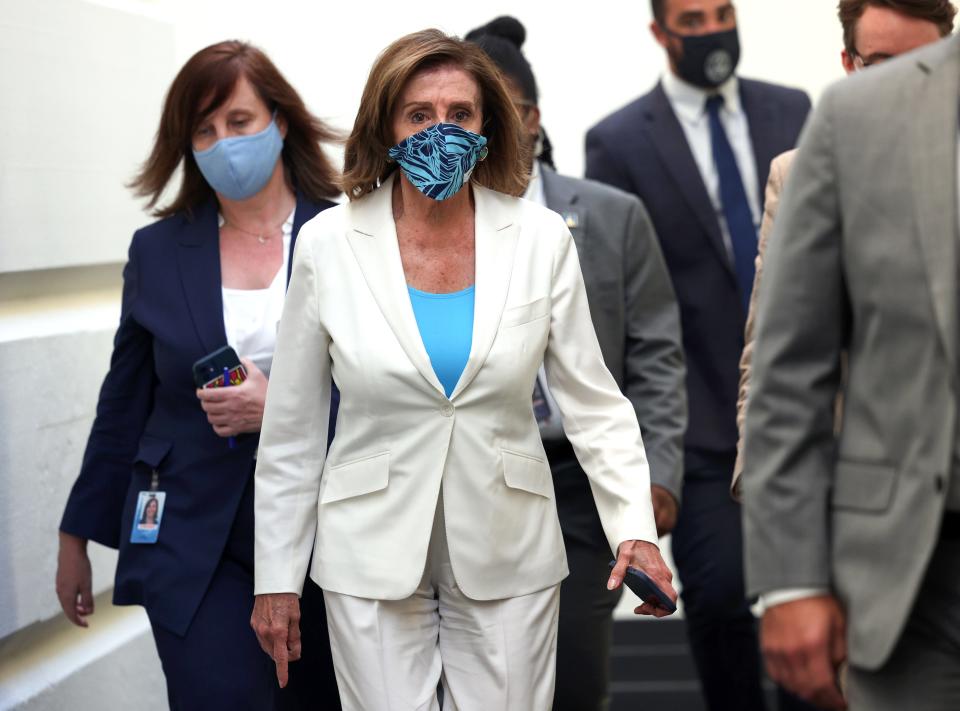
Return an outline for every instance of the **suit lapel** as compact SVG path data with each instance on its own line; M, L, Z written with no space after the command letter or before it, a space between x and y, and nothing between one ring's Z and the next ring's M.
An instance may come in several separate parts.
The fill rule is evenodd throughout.
M226 344L221 285L222 281L219 248L219 231L215 201L211 200L198 210L193 221L184 221L178 240L177 259L183 291L196 333L205 353L210 353Z
M323 209L330 205L322 205L311 201L298 190L290 243L287 261L287 269L286 280L288 284L292 272L293 258L296 241L300 230L305 223L317 215Z
M733 267L727 252L715 212L683 130L663 90L662 85L658 84L651 94L651 104L645 115L647 129L651 135L651 142L668 172L699 222L707 233L711 244L728 273L735 278Z
M770 165L774 158L782 152L783 142L778 140L780 132L779 109L775 103L763 101L762 96L754 92L749 84L741 80L739 84L741 104L746 115L756 164L757 185L759 202L762 210L764 203L765 189L769 175Z
M398 243L392 209L392 190L396 172L378 188L360 201L350 203L352 228L346 237L363 274L367 285L383 315L408 358L427 382L442 395L444 390L435 373L421 338L406 283Z
M475 300L473 334L469 358L450 399L455 399L474 379L487 357L497 334L509 287L520 228L516 220L518 211L513 200L473 184L475 208Z
M957 183L958 89L960 79L960 42L951 39L949 58L935 66L924 64L918 66L918 84L913 105L919 108L912 114L911 161L914 205L918 236L937 322L951 366L956 363L957 337L957 248L958 232L957 217L958 187Z

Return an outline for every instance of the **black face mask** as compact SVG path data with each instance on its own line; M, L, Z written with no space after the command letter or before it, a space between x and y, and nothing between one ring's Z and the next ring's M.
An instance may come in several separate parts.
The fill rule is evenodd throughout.
M740 58L740 46L738 32L736 27L730 30L711 34L695 36L681 35L661 26L668 35L682 40L682 56L678 57L671 55L680 78L696 86L707 89L713 89L722 84L733 75Z

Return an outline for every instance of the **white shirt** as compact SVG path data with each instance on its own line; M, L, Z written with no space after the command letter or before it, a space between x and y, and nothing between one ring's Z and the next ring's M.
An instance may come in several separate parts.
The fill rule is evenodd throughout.
M239 289L222 287L223 314L227 341L241 357L249 358L269 378L273 355L276 345L277 327L281 317L284 303L294 213L292 211L282 227L282 263L269 287L265 289ZM224 224L221 216L220 225Z
M685 82L668 70L662 78L663 90L681 125L718 219L729 258L733 262L733 246L724 217L720 194L719 177L713 157L709 120L706 110L706 99L715 92L724 98L724 103L720 111L720 120L733 151L750 207L755 227L759 230L762 216L756 161L750 136L748 120L740 101L738 80L734 75L712 93Z

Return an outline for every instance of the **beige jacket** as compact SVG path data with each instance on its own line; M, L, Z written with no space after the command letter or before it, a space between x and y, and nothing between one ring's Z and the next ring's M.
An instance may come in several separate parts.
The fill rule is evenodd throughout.
M740 498L739 480L743 469L743 451L745 427L746 405L750 384L757 306L757 298L763 270L763 261L769 238L779 206L780 199L787 176L796 154L795 148L778 156L771 162L769 176L765 191L765 205L758 245L758 252L755 262L755 277L745 329L744 349L740 361L740 382L737 405L737 423L739 435L736 460L731 487L731 492L736 500Z

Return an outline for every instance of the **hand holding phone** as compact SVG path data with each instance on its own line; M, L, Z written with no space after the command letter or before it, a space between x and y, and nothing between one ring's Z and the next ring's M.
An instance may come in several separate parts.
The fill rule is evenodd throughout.
M232 346L226 345L197 360L192 367L194 381L197 387L203 389L238 385L246 380L247 372ZM229 381L224 377L225 368L229 376Z
M623 582L635 595L643 601L665 610L671 614L675 612L677 608L675 603L664 591L660 589L646 573L633 567L628 567L624 577ZM612 569L616 565L616 561L611 561L609 565Z

